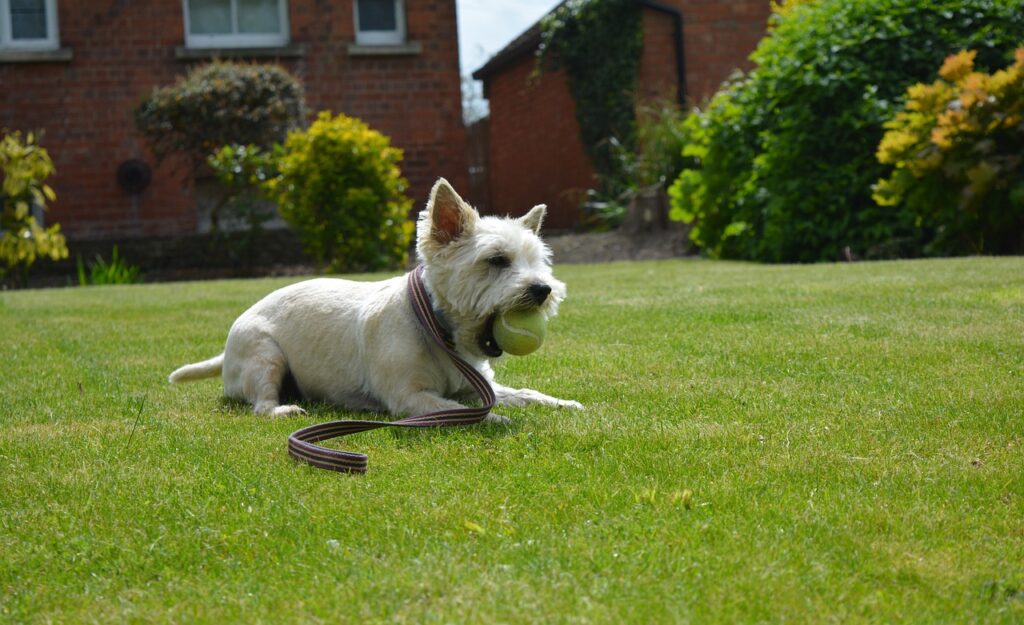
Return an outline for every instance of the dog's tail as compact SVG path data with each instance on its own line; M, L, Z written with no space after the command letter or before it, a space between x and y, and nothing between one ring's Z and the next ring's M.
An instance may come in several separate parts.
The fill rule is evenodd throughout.
M224 359L224 353L204 361L183 366L171 373L168 379L170 383L177 383L216 376L221 373Z

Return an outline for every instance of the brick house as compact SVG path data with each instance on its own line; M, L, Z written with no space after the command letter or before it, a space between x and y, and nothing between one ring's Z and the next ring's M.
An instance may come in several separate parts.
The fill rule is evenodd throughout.
M455 0L147 0L0 0L0 128L44 131L44 143L58 170L51 182L58 196L46 220L59 222L70 240L121 239L195 233L200 226L191 171L182 160L170 159L157 166L133 125L132 108L155 87L170 84L194 65L217 57L279 63L303 81L310 114L326 109L359 117L404 149L403 173L411 184L410 194L420 207L435 177L444 175L459 187L468 183L462 120ZM136 158L152 167L150 183L140 194L129 194L117 181L119 165Z
M493 212L515 214L543 201L549 205L548 228L571 229L579 220L579 203L586 190L595 186L593 169L579 137L574 104L563 71L535 74L537 49L542 37L539 22L519 36L472 75L484 83L484 92L490 104L487 159L489 195L488 204ZM638 101L676 100L688 107L703 102L736 68L750 68L748 57L765 33L770 10L770 0L663 0L657 3L641 0L637 2L642 12L643 45L637 88Z

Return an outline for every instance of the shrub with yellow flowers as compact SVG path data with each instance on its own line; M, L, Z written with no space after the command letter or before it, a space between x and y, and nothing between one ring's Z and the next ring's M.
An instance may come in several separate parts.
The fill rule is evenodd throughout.
M915 215L919 226L932 237L932 253L984 253L1007 254L1024 252L1024 48L1019 48L1010 66L990 74L974 70L975 51L963 51L948 57L939 71L939 79L931 84L916 84L909 88L904 109L885 125L887 131L877 148L879 162L893 166L892 174L875 184L873 197L880 206L905 208Z

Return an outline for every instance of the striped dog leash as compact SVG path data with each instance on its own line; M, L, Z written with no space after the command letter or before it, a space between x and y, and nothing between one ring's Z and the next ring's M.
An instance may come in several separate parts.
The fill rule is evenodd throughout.
M479 395L483 403L480 407L462 408L438 411L390 422L359 420L338 420L306 427L292 433L288 440L288 451L293 458L319 468L341 472L366 473L368 461L365 454L332 449L314 444L328 439L385 427L411 427L418 428L439 426L470 425L481 422L489 413L495 402L495 395L489 382L472 366L456 354L453 344L448 340L432 308L429 297L422 281L423 265L408 273L408 290L413 309L421 325L433 339L449 356L455 365Z

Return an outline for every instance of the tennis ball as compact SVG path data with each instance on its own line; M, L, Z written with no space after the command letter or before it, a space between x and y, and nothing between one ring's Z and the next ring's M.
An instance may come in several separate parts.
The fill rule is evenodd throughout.
M503 350L513 355L524 356L537 350L542 345L546 329L546 319L538 308L524 310L510 310L498 316L493 323L493 333L498 346Z

